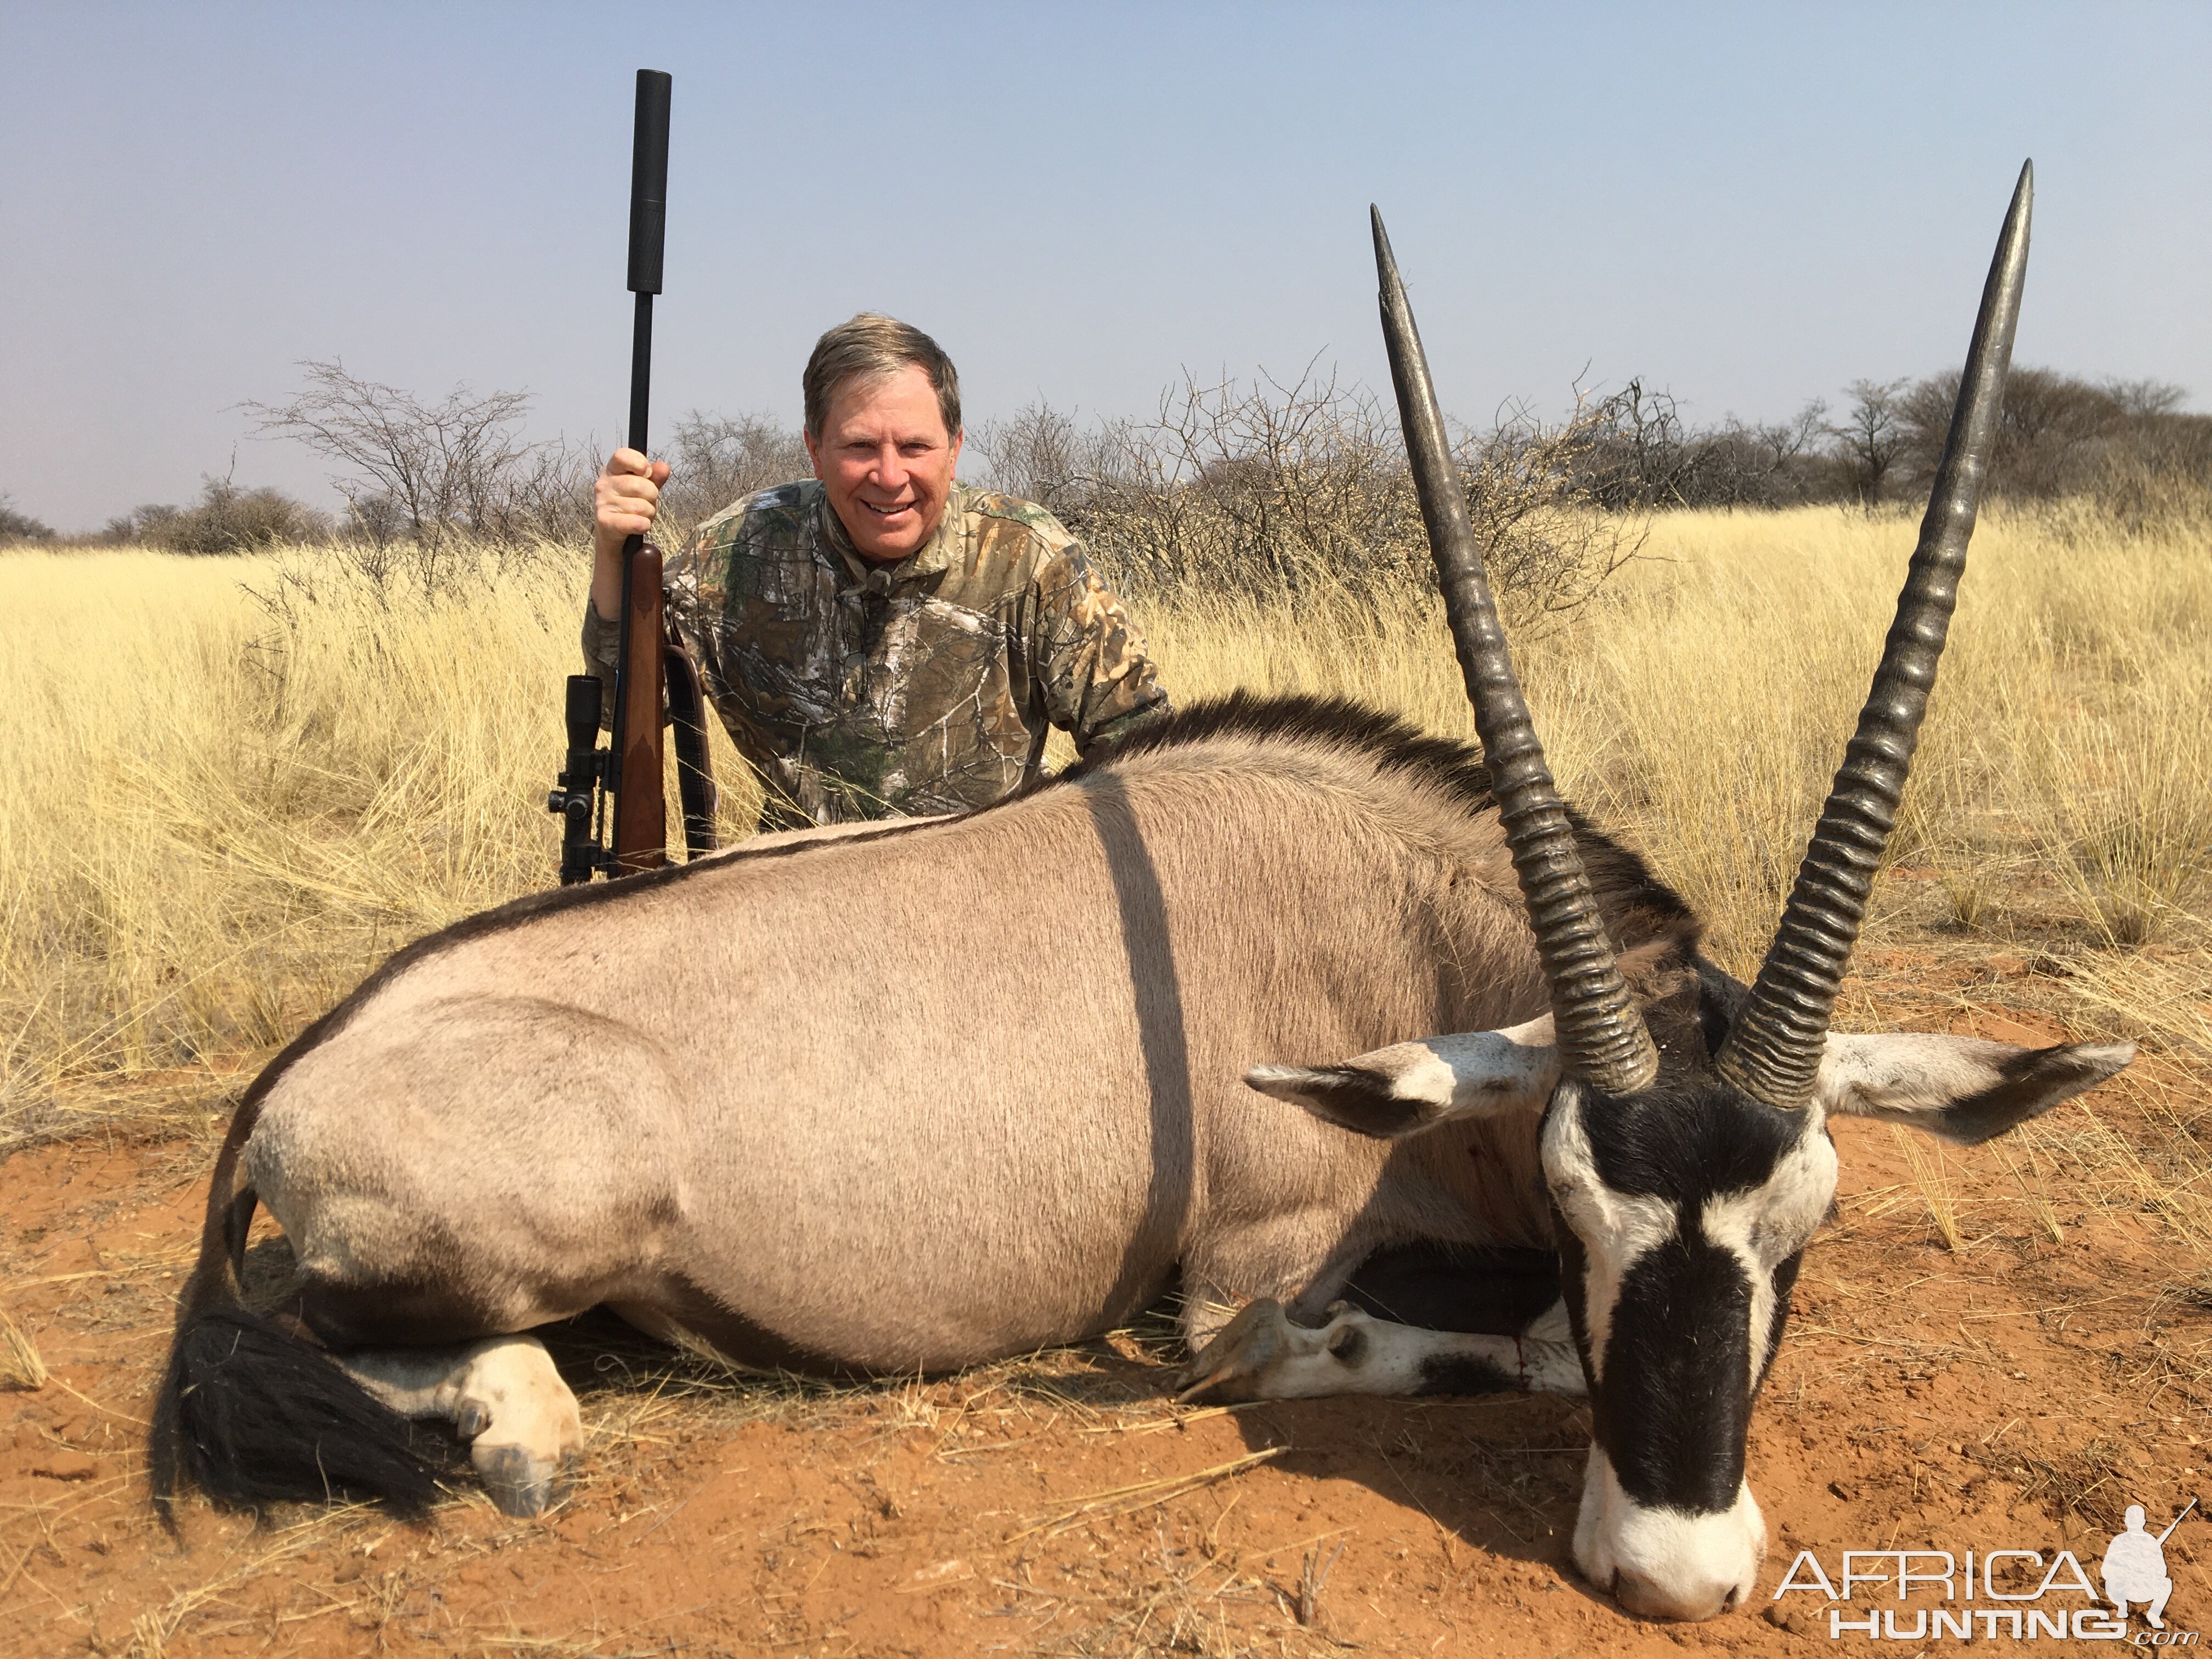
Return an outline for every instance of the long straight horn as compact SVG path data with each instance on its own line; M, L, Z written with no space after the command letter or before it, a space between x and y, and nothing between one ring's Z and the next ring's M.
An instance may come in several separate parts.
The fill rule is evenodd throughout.
M1657 1054L1614 962L1559 795L1512 667L1419 336L1379 213L1370 208L1379 278L1382 319L1409 458L1459 659L1504 830L1551 993L1563 1073L1611 1093L1626 1094L1644 1088L1656 1073Z
M2028 253L2033 185L2032 162L2023 167L1988 276L1944 451L1918 541L1872 688L1753 989L1715 1063L1721 1075L1744 1092L1777 1107L1799 1109L1812 1097L1834 1000L1860 928L1872 881L1893 827L1954 604L2002 401Z

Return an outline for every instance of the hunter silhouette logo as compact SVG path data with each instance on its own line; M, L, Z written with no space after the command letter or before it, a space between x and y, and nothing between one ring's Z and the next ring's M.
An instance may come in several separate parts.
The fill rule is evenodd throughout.
M2130 1505L2124 1515L2125 1530L2112 1539L2102 1559L2101 1572L2106 1598L2116 1607L2119 1618L2126 1618L2130 1602L2145 1602L2145 1618L2153 1629L2165 1629L2162 1613L2173 1587L2166 1570L2162 1545L2197 1503L2194 1498L2163 1531L2154 1538L2145 1531L2145 1511L2141 1505Z
M1970 1550L1961 1555L1934 1548L1846 1551L1833 1577L1811 1550L1800 1551L1772 1595L1778 1602L1790 1592L1808 1592L1826 1598L1831 1640L1857 1633L1876 1640L1920 1641L1934 1638L2029 1640L2063 1637L2078 1640L2128 1640L2130 1607L2139 1607L2149 1629L2132 1637L2138 1646L2195 1646L2197 1632L2168 1630L2162 1615L2174 1588L2166 1565L2162 1546L2197 1504L2194 1498L2161 1532L2150 1534L2141 1504L2126 1509L2124 1531L2112 1537L2100 1564L2102 1595L2074 1552L2062 1548L2046 1562L2043 1552L2017 1548ZM1916 1589L1937 1592L1940 1606L1880 1607L1865 1604L1887 1600L1905 1603Z

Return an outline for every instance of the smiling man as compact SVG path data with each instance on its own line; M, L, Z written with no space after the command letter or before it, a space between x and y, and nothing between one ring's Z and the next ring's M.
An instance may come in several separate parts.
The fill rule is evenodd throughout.
M744 497L708 520L666 570L672 615L696 654L725 727L767 786L761 828L792 828L906 813L957 811L998 799L1037 768L1048 726L1069 730L1080 753L1167 709L1167 699L1135 631L1072 535L1042 507L955 481L963 437L957 373L930 337L891 318L864 313L822 336L804 372L805 442L817 477ZM612 685L623 539L650 532L668 467L627 449L617 451L596 484L594 573L582 641L589 669Z

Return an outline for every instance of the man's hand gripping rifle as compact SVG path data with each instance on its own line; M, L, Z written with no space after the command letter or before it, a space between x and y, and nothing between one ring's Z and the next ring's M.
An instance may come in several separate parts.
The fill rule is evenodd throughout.
M664 696L675 735L687 854L692 859L715 849L715 794L707 748L703 692L695 663L665 617L661 552L634 535L624 545L620 630L611 748L598 748L602 688L595 675L571 676L566 688L567 764L547 805L564 822L559 877L563 885L588 880L598 872L617 877L661 866L666 860L661 727ZM628 286L635 297L629 446L642 454L647 450L653 298L661 290L671 76L641 69L637 80ZM612 848L605 846L604 820L611 815ZM613 799L611 815L601 811L606 797Z

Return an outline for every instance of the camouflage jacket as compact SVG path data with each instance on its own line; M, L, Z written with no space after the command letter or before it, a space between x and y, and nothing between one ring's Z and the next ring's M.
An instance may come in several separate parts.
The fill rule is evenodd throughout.
M1047 510L1016 498L955 483L936 536L896 566L872 566L859 556L815 479L747 496L706 522L665 571L672 615L697 658L711 697L738 748L759 773L767 793L761 823L768 829L962 810L994 800L1018 785L1048 722L1072 732L1080 753L1168 707L1139 635L1071 534ZM618 629L586 605L582 642L587 667L611 686Z

